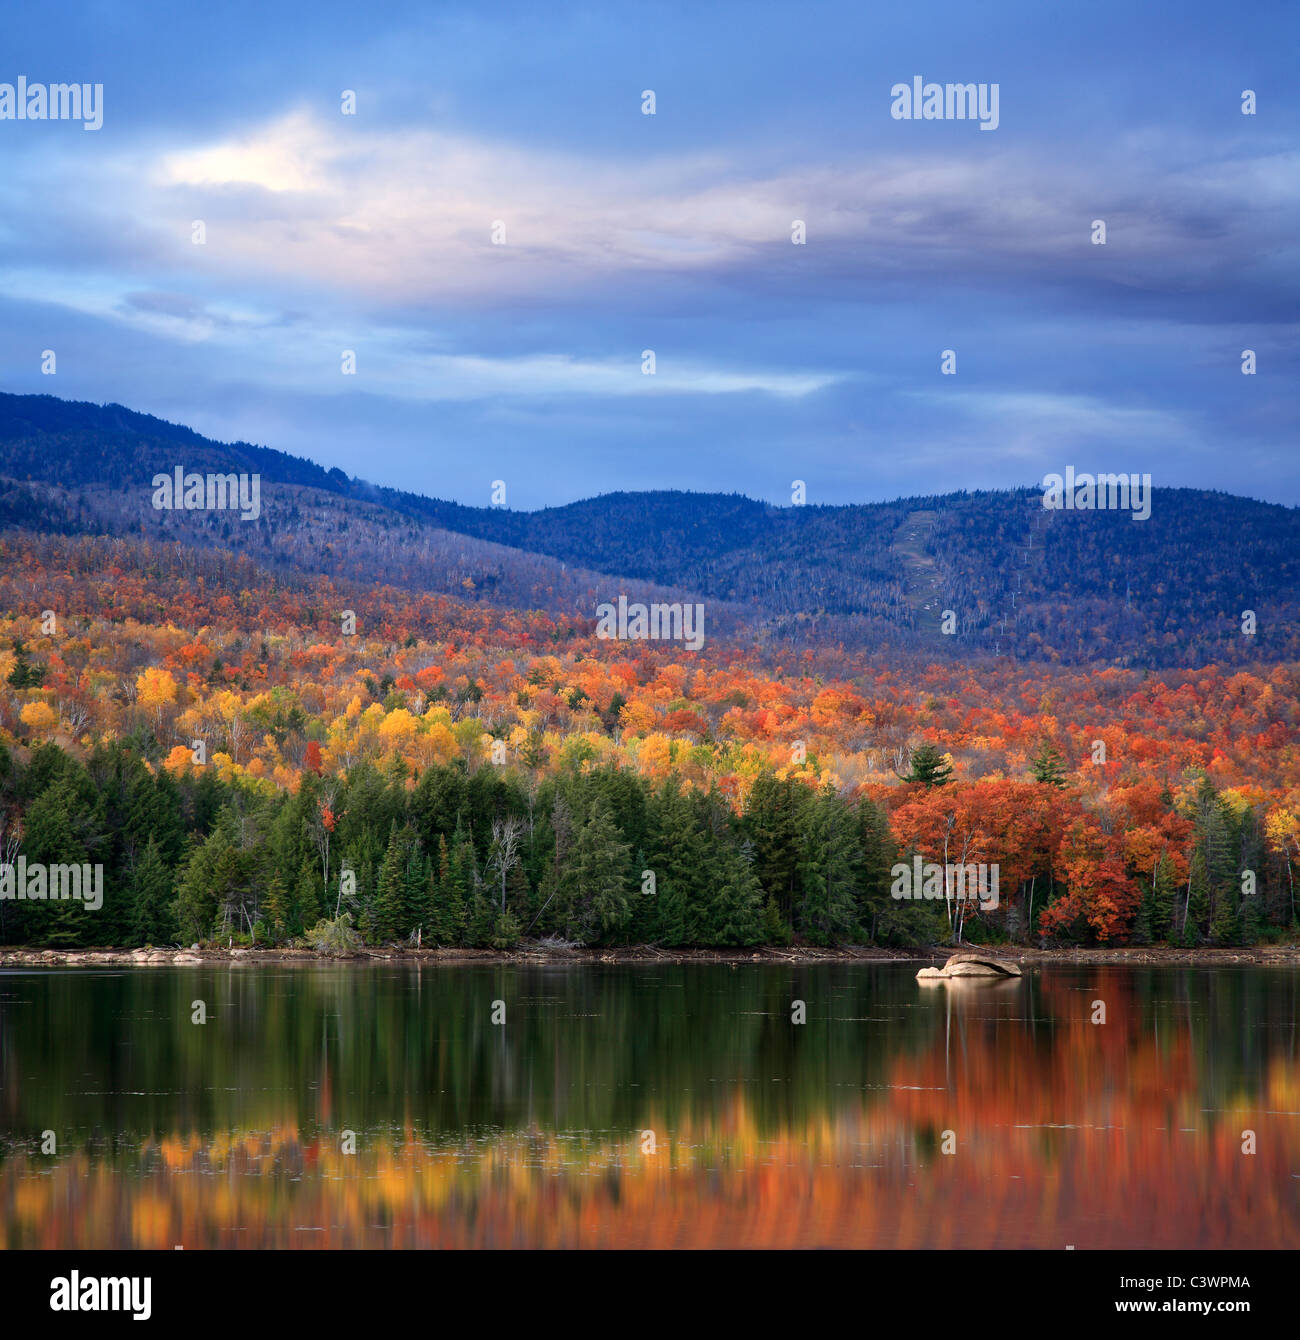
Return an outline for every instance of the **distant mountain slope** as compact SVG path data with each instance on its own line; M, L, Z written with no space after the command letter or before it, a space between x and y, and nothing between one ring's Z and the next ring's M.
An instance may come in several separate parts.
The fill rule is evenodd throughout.
M1300 511L1224 494L1184 489L1158 489L1150 518L1137 523L1125 512L1045 512L1037 489L950 494L878 504L777 507L740 496L666 491L609 494L531 513L472 507L368 483L269 448L212 442L189 429L125 409L37 396L0 395L0 476L28 484L20 502L13 486L0 494L0 525L144 535L155 527L192 542L235 547L271 564L471 594L496 603L591 611L622 582L714 602L728 622L751 622L755 636L791 641L905 646L937 655L987 653L1077 662L1161 665L1300 659ZM241 523L228 514L157 514L149 505L149 481L175 468L259 473L266 512L259 523ZM1257 632L1242 631L1246 611L1254 612Z

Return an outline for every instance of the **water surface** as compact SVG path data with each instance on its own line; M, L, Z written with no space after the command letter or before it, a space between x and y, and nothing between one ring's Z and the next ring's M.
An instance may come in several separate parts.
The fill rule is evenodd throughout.
M1043 967L1017 983L919 987L911 964L787 966L268 966L0 972L0 1244L10 1247L748 1246L775 1247L1300 1247L1300 1082L1294 969ZM806 1023L793 1023L794 1001L805 1002ZM191 1022L199 1000L208 1022Z

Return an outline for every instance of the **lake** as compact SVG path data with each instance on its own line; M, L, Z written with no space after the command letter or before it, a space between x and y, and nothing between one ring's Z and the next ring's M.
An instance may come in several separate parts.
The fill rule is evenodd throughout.
M1300 1057L1295 968L1034 966L1021 981L918 986L914 964L856 963L777 966L306 965L0 972L0 1243L7 1247L1049 1247L1300 1247Z

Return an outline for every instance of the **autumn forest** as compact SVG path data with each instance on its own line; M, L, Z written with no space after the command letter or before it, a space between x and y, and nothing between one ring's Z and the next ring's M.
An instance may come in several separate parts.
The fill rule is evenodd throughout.
M104 906L96 913L73 902L0 900L0 942L33 945L303 944L328 954L397 943L507 949L526 939L570 944L696 946L982 943L1237 945L1289 935L1296 923L1295 868L1300 858L1300 670L1292 663L1179 670L1028 664L1004 658L883 657L868 647L747 642L743 628L694 652L670 643L598 639L591 615L506 609L478 598L267 568L249 556L135 536L50 534L13 527L0 540L0 860L102 865ZM896 870L918 858L944 866L985 863L1001 870L994 906L943 888L939 897L900 898Z

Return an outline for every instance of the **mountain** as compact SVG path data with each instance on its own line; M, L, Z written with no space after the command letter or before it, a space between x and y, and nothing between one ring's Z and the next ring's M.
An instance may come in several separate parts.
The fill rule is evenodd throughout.
M1045 511L1039 489L944 494L875 504L777 507L741 496L668 491L609 494L535 512L473 507L369 483L270 448L209 440L187 428L118 406L0 394L0 527L147 537L158 531L183 542L237 550L268 566L443 591L511 607L535 607L594 616L596 603L620 594L707 601L718 614L712 624L767 641L890 648L941 656L1008 655L1028 660L1158 666L1300 660L1300 511L1231 495L1186 489L1158 489L1149 519L1135 522L1127 512ZM263 514L251 524L231 513L154 511L150 480L179 466L198 472L256 473L261 479Z

